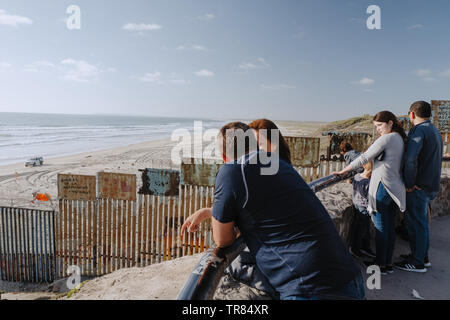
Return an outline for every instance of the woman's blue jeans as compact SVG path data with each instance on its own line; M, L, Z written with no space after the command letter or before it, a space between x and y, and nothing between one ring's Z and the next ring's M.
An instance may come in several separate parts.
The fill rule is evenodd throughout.
M387 191L382 183L380 183L376 195L376 200L377 212L372 214L372 218L375 228L376 258L376 265L382 266L391 265L395 243L395 224L396 210L397 206Z

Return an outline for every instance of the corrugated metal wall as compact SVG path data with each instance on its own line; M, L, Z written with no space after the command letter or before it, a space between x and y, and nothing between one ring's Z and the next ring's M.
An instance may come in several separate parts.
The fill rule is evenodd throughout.
M56 247L55 230L55 212L18 208L0 207L0 255L1 277L3 281L24 282L49 282L54 281L57 273L55 245Z

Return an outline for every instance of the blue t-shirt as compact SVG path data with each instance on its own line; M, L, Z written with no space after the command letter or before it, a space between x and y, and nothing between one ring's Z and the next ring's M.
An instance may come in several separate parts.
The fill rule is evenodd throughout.
M359 207L366 208L368 207L368 195L369 191L370 179L365 178L360 175L362 174L358 174L354 176L353 184L353 204Z
M280 294L280 299L292 295L314 295L333 291L343 286L360 273L359 267L355 264L338 233L328 213L314 193L290 164L278 158L272 161L279 160L279 169L275 175L261 175L262 164L249 164L249 159L260 155L254 152L239 161L223 165L217 174L214 201L212 212L213 217L224 224L233 221L241 232L259 268L273 286Z

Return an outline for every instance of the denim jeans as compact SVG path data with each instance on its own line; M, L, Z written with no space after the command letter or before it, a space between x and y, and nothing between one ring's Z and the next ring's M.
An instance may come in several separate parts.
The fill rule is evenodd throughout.
M380 183L376 195L376 200L377 212L372 214L372 218L375 228L376 256L376 264L380 266L392 265L392 259L395 243L395 219L397 206L387 191L382 183Z
M428 216L427 212L429 201L436 196L436 193L431 193L424 190L415 190L415 191L407 193L406 198L406 204L405 223L408 233L409 242L411 250L412 260L411 262L415 264L424 264L424 260L428 255L429 243L429 239Z
M350 245L353 251L358 251L362 249L370 249L370 217L366 208L361 207L354 205L355 210L354 219L352 225Z
M365 288L363 279L361 274L359 273L354 279L349 282L343 287L332 292L310 296L297 295L285 297L284 296L283 300L365 300Z

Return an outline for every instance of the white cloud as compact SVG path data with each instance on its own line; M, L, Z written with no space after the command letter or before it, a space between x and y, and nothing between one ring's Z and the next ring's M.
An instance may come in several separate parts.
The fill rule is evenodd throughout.
M172 84L175 85L184 85L188 83L186 80L182 79L180 75L176 73L172 73L168 75L163 75L160 71L156 71L151 73L146 73L145 75L138 78L140 81L145 82L152 83L160 85Z
M169 83L176 85L184 85L188 84L188 81L184 80L181 75L174 72L173 71L170 75L169 73Z
M353 82L353 84L363 85L367 86L365 85L371 85L375 83L375 80L365 77L361 79L361 80Z
M419 69L414 71L414 74L420 77L426 77L431 75L431 70L427 69Z
M419 70L414 70L413 72L416 76L420 77L423 81L428 82L432 82L436 80L436 79L432 77L432 71L428 69L417 69Z
M146 24L140 23L142 24L130 23L126 23L122 28L123 30L130 31L136 31L140 32L147 31L159 30L163 27L157 24Z
M201 45L194 45L193 44L192 49L200 51L204 51L208 50L207 48Z
M414 25L409 26L405 29L410 30L422 28L425 26L421 24L416 24Z
M25 64L24 70L30 72L38 72L42 70L46 70L55 68L56 67L55 64L52 63L48 61L40 60L41 61L36 61L30 64L26 65Z
M9 68L12 66L10 63L4 62L0 62L0 70L8 69Z
M210 50L206 47L202 45L180 45L175 49L178 50L189 50L204 51L208 51Z
M292 85L284 84L275 84L269 85L263 84L262 83L261 88L271 90L289 89L295 89L296 87Z
M450 77L450 69L448 69L443 71L439 74L442 76L446 77Z
M161 73L157 71L155 72L151 73L147 73L143 76L138 78L142 81L144 82L161 83Z
M198 18L196 19L201 20L207 21L215 19L216 16L215 15L211 13L208 13L201 16L196 17Z
M76 60L69 58L60 62L63 66L63 70L65 74L64 73L63 79L71 81L82 82L89 82L96 79L96 78L101 72L96 66L92 65L85 61L81 60Z
M34 22L29 18L21 16L8 14L5 10L0 10L0 25L5 25L15 27L22 24L26 25L30 25Z
M256 61L249 62L249 61L244 62L239 65L239 69L246 70L244 71L259 69L265 69L270 67L270 65L266 62L264 58L257 58Z
M211 71L204 69L202 69L202 70L194 72L195 75L201 77L213 77L215 74Z

